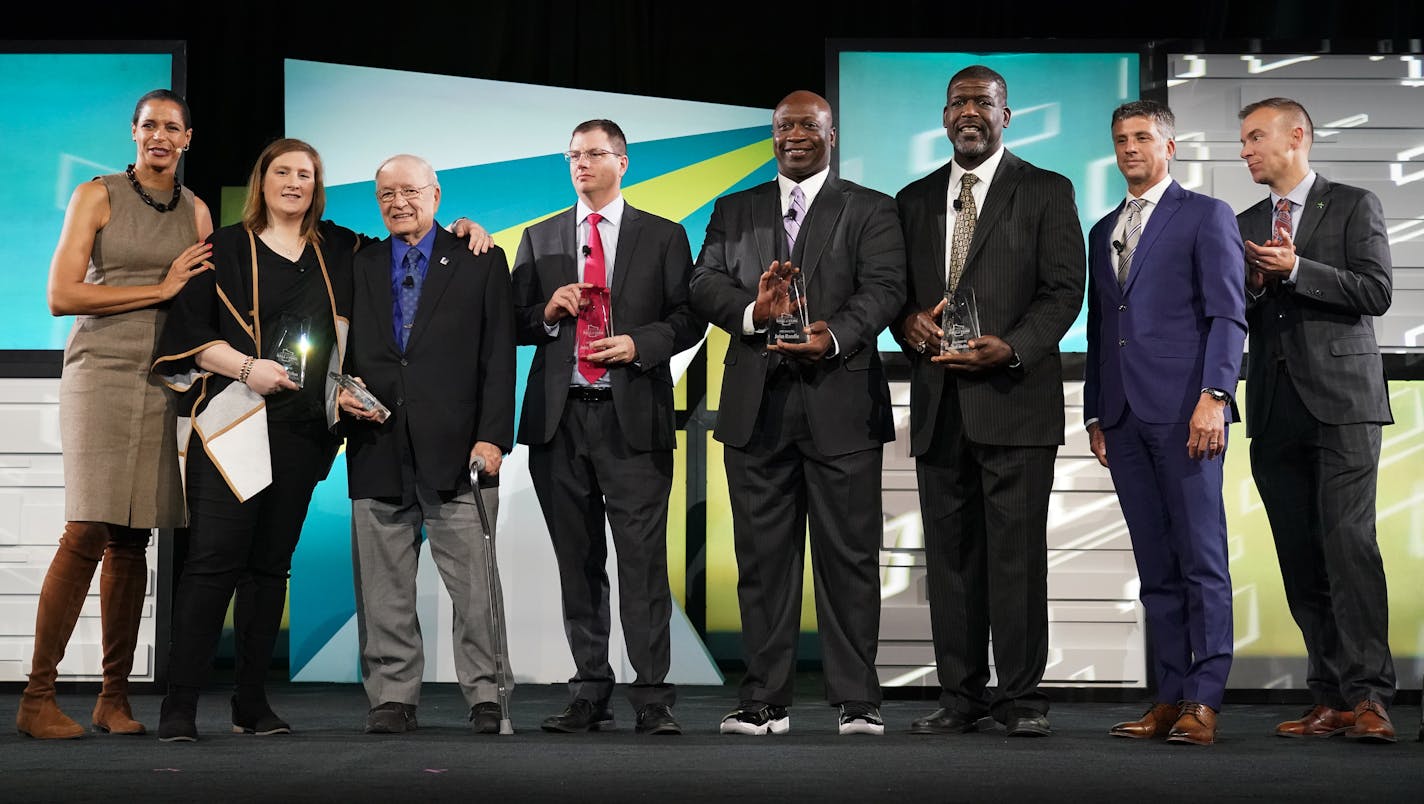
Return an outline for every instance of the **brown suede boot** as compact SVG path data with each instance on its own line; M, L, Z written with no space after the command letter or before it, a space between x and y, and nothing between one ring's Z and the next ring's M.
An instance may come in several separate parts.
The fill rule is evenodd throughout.
M92 724L97 731L116 734L141 735L146 733L145 725L133 719L127 695L148 579L146 550L149 536L148 530L113 527L111 539L103 561L100 582L103 660L103 685L92 715Z
M62 659L88 592L93 575L107 541L107 528L101 523L68 522L42 587L37 614L34 650L28 684L23 692L16 720L17 732L38 739L69 739L81 736L85 729L60 711L55 700L55 682L58 664Z

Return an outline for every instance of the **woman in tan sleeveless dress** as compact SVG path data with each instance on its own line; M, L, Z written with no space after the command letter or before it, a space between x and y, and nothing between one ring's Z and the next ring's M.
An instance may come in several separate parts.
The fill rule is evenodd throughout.
M131 124L137 159L126 173L100 177L75 189L50 270L48 297L52 314L77 316L65 352L60 399L67 524L41 590L31 673L16 717L19 732L41 739L78 737L85 730L56 707L54 692L56 672L101 559L100 597L102 622L103 686L91 720L97 731L142 735L146 729L132 718L126 692L147 581L146 551L152 528L182 527L186 517L177 461L174 409L167 392L149 368L169 302L194 274L203 271L211 248L202 242L212 231L211 216L202 201L176 183L176 169L192 138L188 107L180 95L159 89L140 98Z

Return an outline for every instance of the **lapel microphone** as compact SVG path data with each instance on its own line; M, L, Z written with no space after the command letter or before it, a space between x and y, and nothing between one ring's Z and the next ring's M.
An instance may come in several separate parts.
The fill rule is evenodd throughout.
M794 207L788 209L784 216L785 220L795 221L797 216L795 208Z
M963 202L959 198L955 198L952 203L952 206L956 213L962 211L963 206Z
M581 251L583 257L587 258L591 256L591 248L587 245L583 245Z
M1115 240L1112 241L1112 246L1117 254L1121 256L1125 246L1122 242Z
M404 279L401 286L408 289L413 288L415 284L413 274L407 274Z

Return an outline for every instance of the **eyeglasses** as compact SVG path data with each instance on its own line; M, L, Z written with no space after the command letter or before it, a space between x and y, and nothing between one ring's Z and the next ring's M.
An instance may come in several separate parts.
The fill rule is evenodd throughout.
M393 203L398 195L402 198L408 201L414 200L419 197L425 189L434 186L433 183L418 187L407 187L396 189L388 189L377 192L376 196L379 202L383 204L388 204Z
M591 162L596 162L608 157L621 157L622 154L610 151L598 149L599 150L581 151L568 151L563 154L565 161L571 164L575 164L581 162L585 157Z

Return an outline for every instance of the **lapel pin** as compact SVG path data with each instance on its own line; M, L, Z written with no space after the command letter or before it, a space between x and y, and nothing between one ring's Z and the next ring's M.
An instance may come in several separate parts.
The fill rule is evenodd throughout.
M1317 201L1315 206L1319 209L1324 209L1326 205L1324 201L1323 200L1321 201Z
M448 257L442 256L440 260L440 264L443 265L447 265L448 263Z

